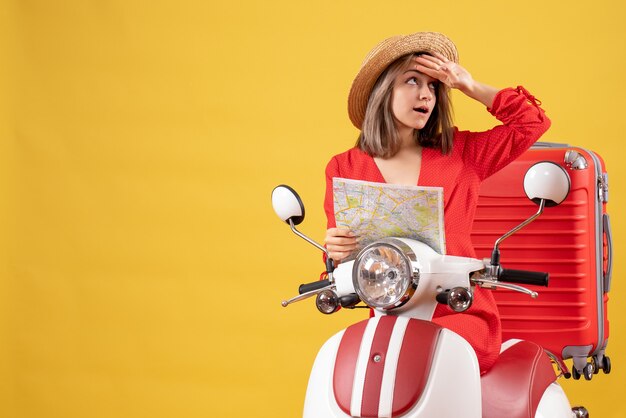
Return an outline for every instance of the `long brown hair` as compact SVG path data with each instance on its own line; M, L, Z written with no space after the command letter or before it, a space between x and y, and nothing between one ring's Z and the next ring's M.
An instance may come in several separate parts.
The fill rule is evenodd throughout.
M415 53L401 57L389 65L377 80L370 94L361 131L355 146L373 157L390 158L399 151L401 144L391 105L394 82L397 75L409 68L413 61L413 58L424 53ZM449 95L449 89L445 84L438 82L435 93L436 97L435 107L424 128L414 131L416 143L424 147L433 148L439 148L443 154L448 154L452 151L453 134L452 107Z

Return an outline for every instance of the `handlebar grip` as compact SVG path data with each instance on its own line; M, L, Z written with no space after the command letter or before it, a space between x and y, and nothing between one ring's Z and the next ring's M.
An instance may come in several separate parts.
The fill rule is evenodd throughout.
M539 272L523 270L507 269L502 269L499 275L498 279L503 282L517 283L519 284L534 285L547 287L549 279L549 273L545 272Z
M327 279L323 280L321 280L310 283L302 284L300 285L298 290L300 295L301 294L311 291L320 289L330 285L330 281Z

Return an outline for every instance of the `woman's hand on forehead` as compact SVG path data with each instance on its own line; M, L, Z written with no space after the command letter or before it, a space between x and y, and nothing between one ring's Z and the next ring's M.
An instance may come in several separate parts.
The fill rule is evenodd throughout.
M450 60L438 53L432 53L432 55L420 55L414 59L415 63L414 69L438 80L449 87L454 88L459 90L468 96L482 103L489 108L492 106L495 97L499 89L493 87L476 81L472 77L470 73L462 66Z
M436 79L451 88L455 88L463 91L469 89L474 81L471 75L466 69L442 55L433 51L432 55L428 55L424 54L414 58L416 70Z

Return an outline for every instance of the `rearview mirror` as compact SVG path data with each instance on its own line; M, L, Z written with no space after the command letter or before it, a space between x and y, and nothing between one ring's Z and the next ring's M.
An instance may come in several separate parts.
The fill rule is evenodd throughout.
M569 176L565 170L556 163L544 161L535 164L528 169L524 178L524 190L529 199L539 205L543 199L546 207L556 206L565 200L569 192L571 185Z
M281 220L289 224L290 219L293 225L299 225L304 219L305 213L304 206L300 197L296 191L287 185L279 185L272 190L272 205L275 212Z

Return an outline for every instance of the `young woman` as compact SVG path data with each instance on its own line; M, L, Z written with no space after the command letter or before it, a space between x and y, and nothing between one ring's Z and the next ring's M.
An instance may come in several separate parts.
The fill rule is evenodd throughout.
M355 147L332 158L326 168L326 189L325 204L328 226L325 242L331 257L338 262L350 255L357 246L357 237L349 230L336 227L333 203L332 178L337 177L395 184L443 187L446 248L449 255L475 257L470 235L480 183L515 159L531 146L551 125L536 99L522 87L499 89L477 82L458 62L458 55L455 45L441 33L421 32L386 39L374 48L367 56L352 84L348 100L350 121L361 131ZM454 313L446 306L440 304L435 313L435 322L458 333L471 343L477 354L482 373L488 370L497 359L501 343L501 326L496 304L490 292L476 288L473 306L463 314ZM452 125L452 113L449 98L450 89L456 89L485 106L502 124L484 132L461 131Z

